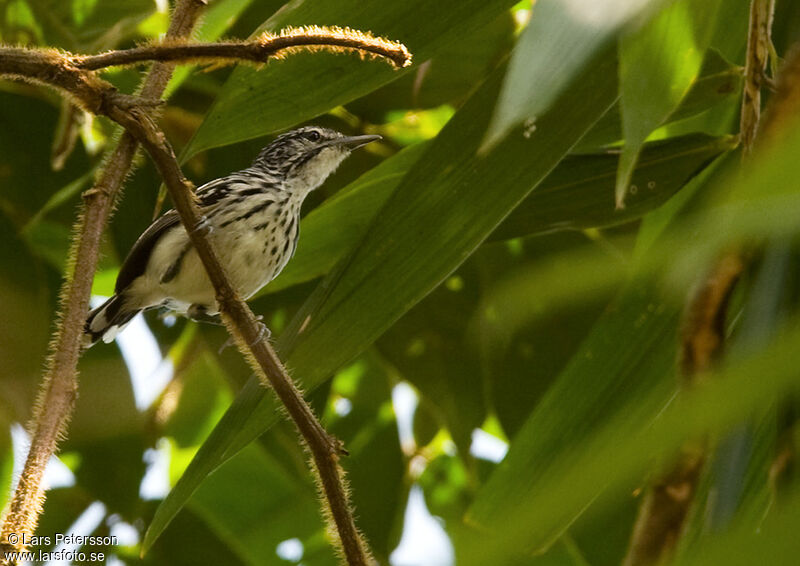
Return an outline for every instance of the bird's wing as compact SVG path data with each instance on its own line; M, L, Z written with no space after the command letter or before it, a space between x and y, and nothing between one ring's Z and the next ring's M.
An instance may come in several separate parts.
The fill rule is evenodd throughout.
M114 291L118 294L126 288L131 282L144 273L153 249L161 237L172 228L181 222L176 211L170 210L154 221L141 235L134 244L120 268Z
M233 184L231 176L227 176L208 182L197 189L196 194L200 202L202 208L207 209L214 206L230 192Z
M176 211L171 209L154 221L136 241L122 265L116 283L115 292L119 293L127 287L131 282L144 273L153 249L161 237L172 228L181 222ZM224 177L209 182L197 189L197 196L204 211L211 209L223 198L227 195L231 187L231 183L229 177Z

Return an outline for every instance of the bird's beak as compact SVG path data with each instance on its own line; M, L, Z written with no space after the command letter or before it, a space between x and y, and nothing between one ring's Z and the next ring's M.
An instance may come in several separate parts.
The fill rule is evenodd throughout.
M362 135L358 136L352 136L340 138L332 141L332 144L346 146L351 150L356 149L376 140L382 139L382 136L378 135Z

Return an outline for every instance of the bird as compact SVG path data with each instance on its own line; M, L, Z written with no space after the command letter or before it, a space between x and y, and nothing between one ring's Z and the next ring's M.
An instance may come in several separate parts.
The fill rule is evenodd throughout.
M232 284L241 296L248 299L278 275L294 254L298 242L301 205L310 192L322 185L327 178L353 150L381 138L377 135L347 136L335 130L314 126L306 126L280 135L262 150L249 167L202 185L196 192L202 215L201 223L194 229L204 229L215 246ZM155 220L137 239L120 268L113 296L89 312L85 325L83 343L86 348L101 340L109 344L139 312L162 307L197 321L219 320L219 307L213 286L177 212L171 209Z

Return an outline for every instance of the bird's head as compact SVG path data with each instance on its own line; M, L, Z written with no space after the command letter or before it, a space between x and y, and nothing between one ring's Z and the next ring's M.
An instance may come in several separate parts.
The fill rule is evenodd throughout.
M281 135L261 151L253 165L266 170L272 175L281 179L288 190L302 195L320 186L325 180L353 150L381 137L377 135L347 136L334 130L313 126L293 130Z

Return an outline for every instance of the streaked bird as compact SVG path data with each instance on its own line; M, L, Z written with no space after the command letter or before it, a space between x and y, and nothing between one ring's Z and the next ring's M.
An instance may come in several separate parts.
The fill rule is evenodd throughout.
M244 298L249 298L279 274L293 255L298 242L301 205L308 194L322 184L326 179L353 150L381 137L376 135L347 136L322 127L304 127L281 135L261 151L250 167L203 185L197 191L203 216L202 226L198 227L207 231L234 286ZM214 289L176 211L170 210L153 222L137 240L122 265L116 282L114 295L89 313L85 326L85 345L90 345L101 339L108 344L138 312L155 308L165 308L198 320L214 318L219 312Z

